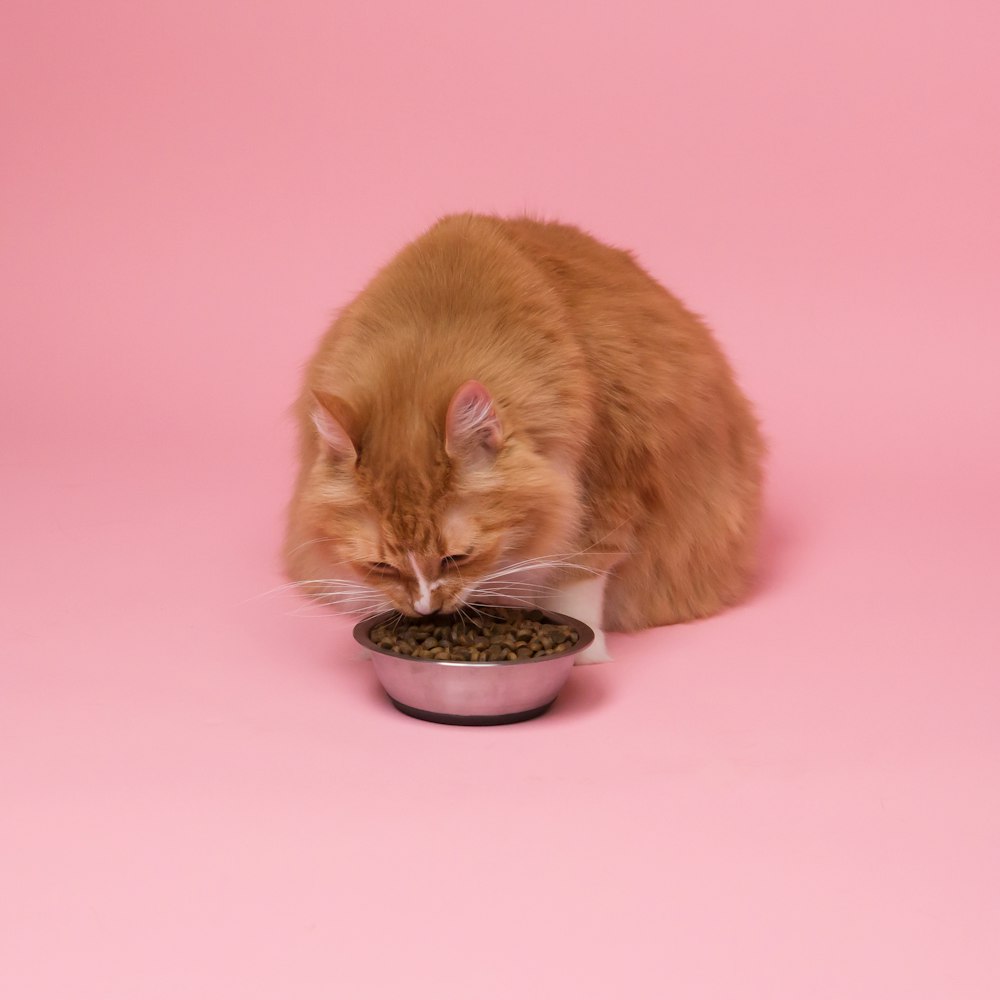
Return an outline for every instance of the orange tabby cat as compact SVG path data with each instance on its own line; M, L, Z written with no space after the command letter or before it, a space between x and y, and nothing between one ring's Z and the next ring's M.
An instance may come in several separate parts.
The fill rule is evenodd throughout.
M286 549L287 571L316 601L357 614L394 608L410 616L474 605L531 604L572 615L595 627L599 638L585 659L607 659L602 629L634 630L710 615L745 595L753 566L760 508L763 447L754 415L709 329L624 252L605 245L573 227L530 220L461 215L444 218L386 265L336 320L309 365L297 408L302 462L290 510Z

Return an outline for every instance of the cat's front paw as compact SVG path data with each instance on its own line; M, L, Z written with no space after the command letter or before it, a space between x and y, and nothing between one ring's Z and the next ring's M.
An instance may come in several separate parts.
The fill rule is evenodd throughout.
M608 652L603 629L591 623L602 621L606 576L602 574L595 577L575 581L562 587L549 595L542 602L543 607L547 610L568 616L591 625L595 635L594 642L585 650L577 655L574 662L578 664L586 664L610 662L612 658Z
M613 658L608 651L605 634L601 628L594 628L595 640L587 649L576 655L574 662L576 665L605 663L611 662Z

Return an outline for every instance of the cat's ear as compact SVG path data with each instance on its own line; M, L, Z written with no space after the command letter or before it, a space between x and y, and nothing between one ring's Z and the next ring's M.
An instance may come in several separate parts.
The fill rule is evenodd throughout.
M356 419L349 405L338 397L318 390L313 392L312 419L322 442L326 445L333 457L343 461L356 462L358 453L356 438Z
M455 393L449 405L446 418L445 435L446 452L452 457L474 460L493 459L498 451L502 441L502 427L496 411L493 397L487 388L476 380L470 380L461 385Z

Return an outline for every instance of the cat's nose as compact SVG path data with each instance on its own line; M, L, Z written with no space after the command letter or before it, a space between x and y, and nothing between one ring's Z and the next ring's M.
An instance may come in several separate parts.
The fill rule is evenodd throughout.
M440 609L442 605L442 599L437 593L426 593L421 595L413 602L415 611L421 615L426 615L434 613Z

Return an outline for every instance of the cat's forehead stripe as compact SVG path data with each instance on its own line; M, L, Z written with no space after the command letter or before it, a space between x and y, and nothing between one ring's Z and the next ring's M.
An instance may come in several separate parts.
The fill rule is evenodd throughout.
M427 580L421 571L415 556L413 552L407 552L407 557L414 571L418 583L419 591L419 597L414 603L414 607L417 612L421 614L425 614L429 613L431 605L431 589L428 584Z

